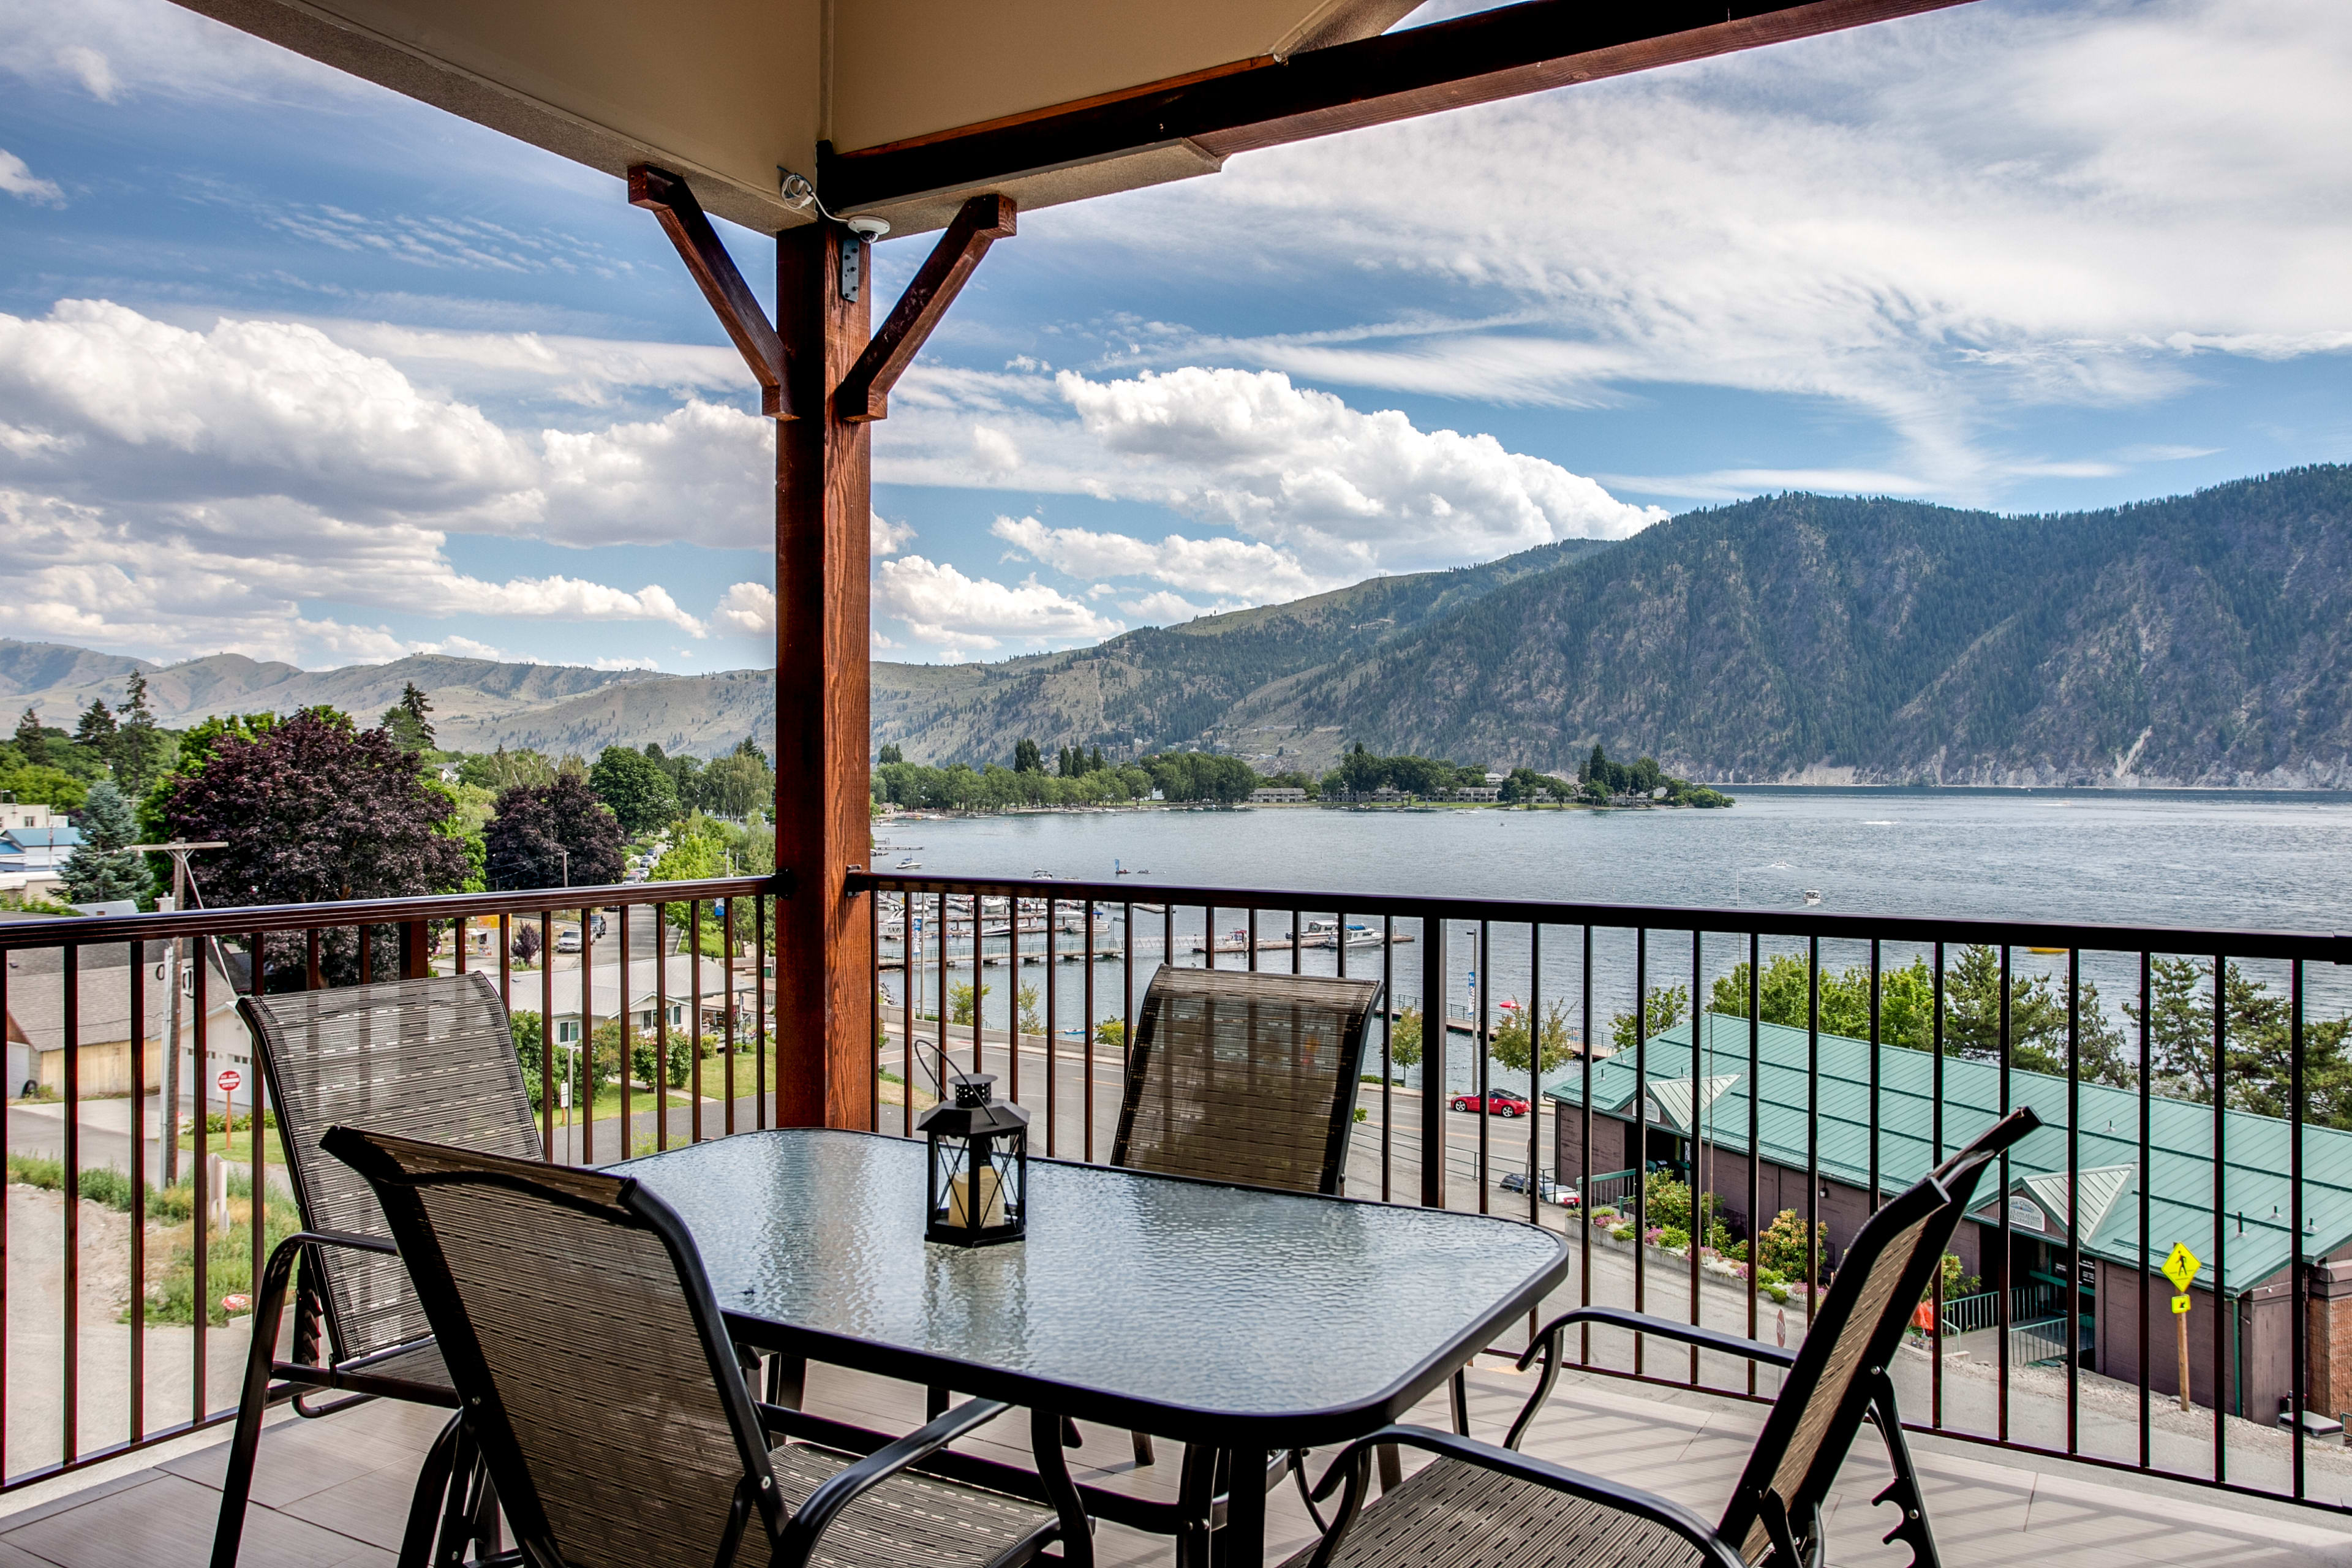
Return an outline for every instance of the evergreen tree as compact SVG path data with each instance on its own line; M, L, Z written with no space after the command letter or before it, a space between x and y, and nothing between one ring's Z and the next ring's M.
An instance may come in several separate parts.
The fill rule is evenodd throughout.
M407 682L398 701L383 714L381 724L404 752L414 756L435 747L436 734L428 718L432 710L426 693L411 682Z
M902 763L904 760L902 749L895 743L889 743L881 747L877 759L877 766L884 766Z
M1059 747L1057 751L1056 776L1066 779L1075 776L1073 765L1072 749L1066 744Z
M1104 771L1108 765L1103 757L1099 745L1096 745L1092 750L1084 772L1090 773Z
M150 891L150 878L142 856L127 847L138 839L137 826L128 799L113 782L101 780L91 787L77 820L84 841L72 851L61 868L61 878L71 902L83 903L144 899Z
M110 763L114 741L119 728L115 715L102 699L93 698L89 708L79 714L72 742L94 760Z
M1017 741L1013 749L1013 770L1017 773L1042 773L1041 751L1034 741L1025 737Z
M14 735L14 742L26 763L36 766L47 764L49 761L48 742L43 731L37 710L29 705L19 718Z
M158 726L147 700L144 673L134 670L126 682L126 700L117 707L118 723L108 758L127 795L142 796L164 766L172 742Z

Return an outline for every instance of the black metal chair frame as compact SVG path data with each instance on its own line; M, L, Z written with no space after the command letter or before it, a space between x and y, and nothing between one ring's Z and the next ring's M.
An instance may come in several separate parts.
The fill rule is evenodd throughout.
M1884 1542L1905 1542L1913 1552L1913 1568L1938 1568L1939 1561L1886 1369L1987 1165L2041 1124L2030 1108L2009 1114L1910 1189L1885 1203L1864 1226L1824 1298L1804 1344L1795 1352L1696 1325L1621 1309L1591 1306L1565 1312L1543 1326L1518 1361L1522 1372L1541 1357L1541 1377L1499 1447L1462 1436L1400 1424L1357 1441L1337 1458L1313 1493L1318 1501L1340 1492L1339 1515L1304 1568L1328 1568L1365 1509L1371 1455L1381 1444L1410 1447L1640 1518L1681 1538L1714 1568L1820 1568L1823 1543L1820 1510L1864 1420L1876 1426L1887 1448L1893 1479L1872 1501L1895 1503L1900 1515ZM1519 1454L1517 1447L1551 1392L1562 1365L1562 1339L1568 1328L1598 1324L1638 1331L1784 1369L1784 1382L1719 1525L1655 1493ZM1778 1473L1847 1334L1866 1335L1854 1375L1830 1413L1802 1471L1787 1486ZM1876 1321L1855 1321L1872 1259L1923 1220L1924 1229Z
M255 1296L250 1341L211 1559L211 1568L236 1568L264 1420L269 1405L289 1401L299 1416L317 1419L381 1396L454 1411L458 1401L452 1387L375 1370L436 1350L430 1334L351 1356L343 1355L344 1331L326 1282L337 1250L397 1257L399 1249L386 1238L309 1226L316 1207L300 1162L293 1158L296 1139L326 1130L298 1125L303 1096L289 1093L284 1067L271 1043L278 1026L249 994L236 1003L252 1036L288 1154L287 1173L306 1227L272 1249ZM295 1296L295 1331L290 1360L278 1360L276 1349L289 1292ZM487 974L446 977L452 985L479 987L505 1021L506 1009ZM485 1493L466 1516L495 1529L495 1501ZM517 1065L514 1084L518 1106L528 1121L529 1100ZM344 1396L314 1405L310 1391L331 1392ZM322 1331L330 1353L319 1358Z
M419 1479L400 1557L401 1568L420 1568L438 1559L435 1542L455 1539L449 1521L465 1521L484 1495L478 1487L456 1484L477 1455L519 1544L481 1559L475 1568L550 1568L564 1561L463 1300L414 1190L437 1182L464 1181L499 1186L593 1214L599 1210L518 1163L468 1153L476 1167L457 1175L404 1171L394 1152L403 1148L454 1153L409 1140L340 1126L329 1131L322 1146L366 1176L377 1192L464 1404L435 1445ZM612 1202L659 1239L673 1264L744 1467L715 1568L728 1568L755 1521L768 1541L771 1568L806 1568L825 1530L856 1498L910 1468L953 1478L954 1466L927 1464L954 1442L1005 1412L1006 1403L970 1400L901 1438L883 1441L818 1486L798 1509L786 1513L771 1459L770 1437L795 1437L833 1447L845 1428L754 1399L693 1238L672 1208L633 1179L612 1176ZM1032 1412L1033 1444L1054 1520L991 1562L990 1568L1022 1568L1055 1543L1073 1568L1093 1568L1091 1524L1059 1451L1060 1417L1049 1412Z

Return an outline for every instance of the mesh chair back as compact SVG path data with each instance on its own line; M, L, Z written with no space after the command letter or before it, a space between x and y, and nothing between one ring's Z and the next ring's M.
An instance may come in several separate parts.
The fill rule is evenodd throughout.
M1339 1191L1370 1014L1380 989L1375 981L1163 966L1149 986L1132 1049L1111 1163L1134 1169L1328 1194Z
M306 1228L381 1237L390 1235L367 1182L319 1147L325 1131L340 1122L432 1138L459 1146L523 1159L538 1157L541 1147L505 1009L489 975L478 973L241 998L238 1004L257 1038L299 1212ZM305 1261L309 1278L320 1281L333 1360L341 1362L418 1340L428 1331L399 1258L320 1247Z
M2029 1110L2012 1113L1872 1216L1862 1228L1819 1304L1811 1328L1733 1496L1721 1531L1754 1563L1772 1549L1768 1513L1777 1507L1801 1538L1853 1443L1876 1385L1933 1276L1986 1164L2039 1123Z
M758 1418L693 1242L672 1210L633 1181L589 1171L491 1156L350 1127L335 1128L325 1145L371 1182L410 1270L510 1524L544 1561L583 1568L709 1568L736 1534L730 1522L739 1496L755 1500L770 1532L781 1522L781 1508Z

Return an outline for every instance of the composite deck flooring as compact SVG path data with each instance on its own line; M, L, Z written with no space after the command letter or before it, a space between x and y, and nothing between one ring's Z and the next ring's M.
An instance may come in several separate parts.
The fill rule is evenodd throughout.
M1948 1568L2032 1562L2038 1568L2113 1568L2149 1563L2234 1564L2352 1563L2352 1519L1932 1438L1916 1441L1931 1516ZM264 1440L241 1562L247 1568L390 1568L419 1458L441 1417L415 1407L377 1403L320 1421L274 1420ZM1570 1373L1524 1445L1529 1453L1656 1489L1712 1515L1721 1508L1762 1416L1759 1405ZM0 1568L194 1568L207 1560L226 1447L218 1444L0 1515ZM1881 1449L1866 1429L1843 1475L1828 1520L1832 1561L1859 1568L1903 1568L1908 1551L1880 1544L1892 1511L1869 1505L1886 1476ZM835 1369L811 1368L809 1407L871 1426L905 1431L921 1423L921 1390ZM1137 1469L1124 1432L1089 1426L1072 1463L1080 1479L1165 1498L1177 1479L1176 1448L1162 1444L1158 1465ZM1482 1363L1471 1374L1473 1431L1499 1436L1532 1380ZM1171 1563L1169 1542L1105 1524L1096 1542L1103 1568ZM1269 1559L1276 1563L1311 1540L1309 1521L1287 1487L1269 1499ZM1025 1463L1027 1422L1013 1413L965 1442L968 1448ZM1438 1427L1447 1423L1443 1399L1432 1399L1417 1417Z

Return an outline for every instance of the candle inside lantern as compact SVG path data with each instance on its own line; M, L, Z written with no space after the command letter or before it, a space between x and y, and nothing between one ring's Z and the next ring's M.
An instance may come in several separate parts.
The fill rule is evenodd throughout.
M985 1166L961 1173L950 1184L948 1200L949 1224L961 1229L976 1225L984 1227L1001 1226L1005 1221L1003 1184L994 1169ZM976 1223L972 1217L975 1212L980 1215Z

